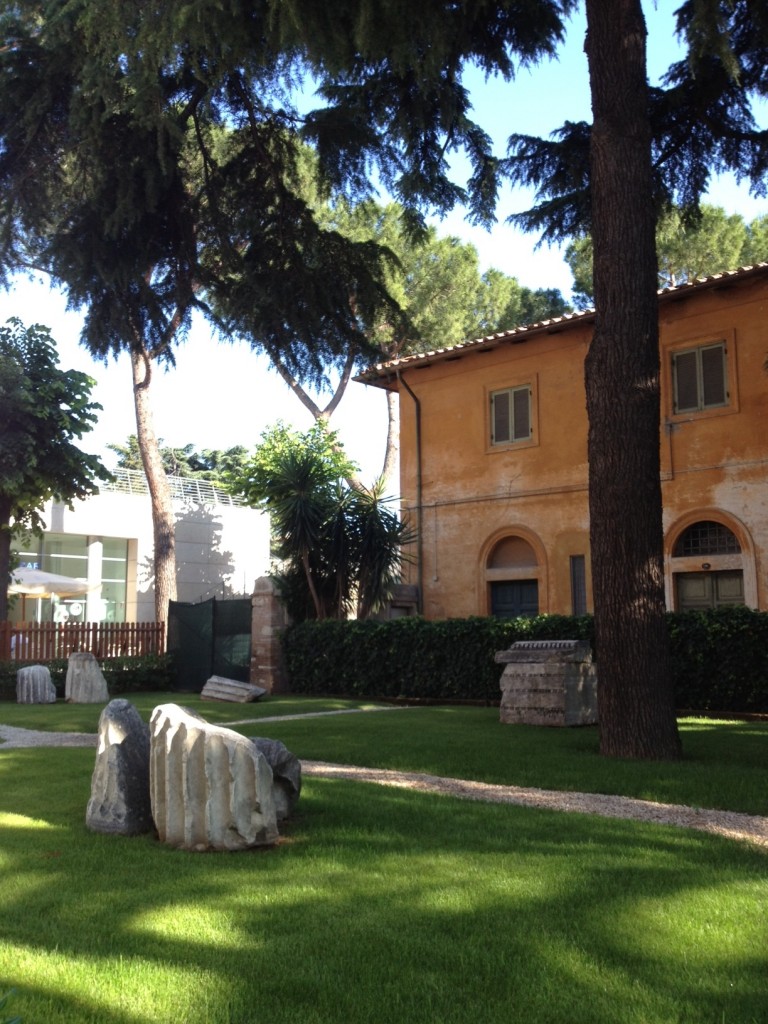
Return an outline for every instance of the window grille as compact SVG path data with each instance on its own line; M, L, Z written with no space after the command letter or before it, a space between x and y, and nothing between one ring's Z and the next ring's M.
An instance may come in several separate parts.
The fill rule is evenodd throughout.
M734 533L722 524L712 521L700 521L687 528L678 540L673 553L674 557L683 557L742 553L739 543Z

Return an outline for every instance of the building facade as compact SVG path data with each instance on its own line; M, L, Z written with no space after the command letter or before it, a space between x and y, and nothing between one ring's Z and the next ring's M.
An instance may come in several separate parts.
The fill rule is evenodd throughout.
M400 393L401 487L404 508L420 534L406 582L419 586L420 610L429 618L547 613L576 614L592 610L589 537L587 435L584 361L592 335L594 314L590 311L474 340L451 348L394 360L368 370L360 380ZM705 608L737 603L768 609L768 378L764 366L768 352L768 265L759 265L662 291L659 297L661 364L661 467L664 513L666 596L669 609Z
M101 485L100 494L75 502L73 508L50 502L43 515L47 528L43 536L15 540L13 546L21 565L86 581L89 585L87 594L72 598L30 598L14 601L10 614L11 621L29 620L71 622L141 622L154 620L153 539L151 504L144 473L117 469L114 483ZM207 482L189 478L170 478L176 521L177 600L191 603L209 598L251 594L255 580L267 572L269 565L269 521L267 515L242 505L230 495Z

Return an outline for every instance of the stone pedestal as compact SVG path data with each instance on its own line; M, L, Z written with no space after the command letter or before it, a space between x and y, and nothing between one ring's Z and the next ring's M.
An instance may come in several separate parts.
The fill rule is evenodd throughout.
M91 787L91 794L86 813L86 825L90 830L111 834L134 835L152 831L153 827L150 798L149 770L150 752L149 729L134 706L126 699L117 699L110 702L101 713L98 730L98 745Z
M96 659L91 652L75 652L69 655L65 689L65 697L67 701L75 703L107 703L109 699L107 684Z
M176 847L189 850L239 850L276 843L278 835L272 771L266 759L249 739L231 730L209 724L200 717L172 703L154 708L150 724L150 784L152 812L160 840Z
M589 644L578 641L531 641L515 643L509 650L496 653L495 662L506 664L500 683L502 694L499 720L506 724L523 724L553 726L589 725L597 723L597 678Z
M50 672L47 666L37 665L22 667L17 672L17 678L16 689L17 703L25 703L38 704L53 703L57 700L55 687L51 679Z

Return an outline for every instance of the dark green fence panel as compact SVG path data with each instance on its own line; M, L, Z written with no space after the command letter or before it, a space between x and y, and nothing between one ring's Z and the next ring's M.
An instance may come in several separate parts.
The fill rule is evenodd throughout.
M212 674L245 682L249 680L251 651L251 599L218 600L214 602L213 632Z
M249 680L251 648L251 598L224 600L211 599L199 603L171 602L169 606L168 635L168 651L173 657L176 668L176 688L184 692L200 692L208 678L213 674L243 681Z

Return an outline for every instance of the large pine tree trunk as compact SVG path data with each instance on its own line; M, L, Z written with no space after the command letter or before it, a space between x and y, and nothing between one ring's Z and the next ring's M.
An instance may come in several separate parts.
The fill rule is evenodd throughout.
M158 622L167 622L169 600L176 600L175 518L172 505L170 489L154 428L149 391L152 369L151 358L143 344L140 349L131 351L131 359L138 442L151 499L154 542L154 575L155 617Z
M592 231L594 244L595 333L586 362L586 382L589 434L590 537L596 625L601 753L617 757L672 760L680 756L664 615L662 510L659 453L660 416L658 315L656 289L655 214L653 201L645 44L646 32L640 0L587 0L587 42L593 109L591 164Z

